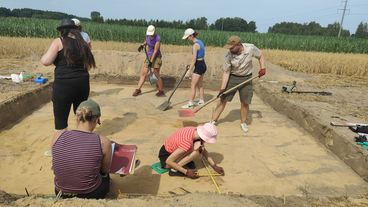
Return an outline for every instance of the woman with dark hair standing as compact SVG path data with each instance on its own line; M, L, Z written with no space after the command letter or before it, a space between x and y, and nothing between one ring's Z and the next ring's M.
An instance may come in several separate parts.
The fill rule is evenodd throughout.
M193 44L192 49L192 57L188 72L189 72L189 75L193 69L191 80L191 93L190 98L187 104L181 107L184 108L193 108L194 106L194 99L196 95L196 91L198 87L199 91L199 96L200 98L197 104L199 105L203 105L204 103L204 96L203 77L207 69L206 64L204 60L205 52L205 47L204 42L196 38L198 34L198 33L191 28L189 28L185 30L184 35L181 39L187 40Z
M52 95L55 129L59 130L65 129L69 126L67 122L71 106L72 104L74 113L81 102L88 99L90 90L89 81L89 69L96 66L95 63L94 57L88 45L84 40L73 20L67 19L63 19L57 29L60 33L60 37L55 39L54 39L46 53L41 57L41 63L46 66L53 64L56 66L55 68L53 90Z

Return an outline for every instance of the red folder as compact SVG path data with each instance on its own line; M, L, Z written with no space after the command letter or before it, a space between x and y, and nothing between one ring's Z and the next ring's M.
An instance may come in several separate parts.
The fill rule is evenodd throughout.
M110 168L110 173L120 174L123 175L134 174L135 164L135 159L137 150L137 146L135 145L127 145L123 144L113 143L112 146L112 160Z

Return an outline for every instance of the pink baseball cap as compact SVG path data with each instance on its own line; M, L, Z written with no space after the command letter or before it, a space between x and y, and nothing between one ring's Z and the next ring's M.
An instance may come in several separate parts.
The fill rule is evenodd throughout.
M206 124L198 126L197 128L197 132L200 138L206 142L207 143L215 143L217 138L217 129L215 125L210 123L206 123Z

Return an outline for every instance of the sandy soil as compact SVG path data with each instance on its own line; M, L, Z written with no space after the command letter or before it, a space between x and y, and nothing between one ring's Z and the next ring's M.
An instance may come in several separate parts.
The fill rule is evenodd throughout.
M209 105L192 118L182 118L177 116L177 111L189 95L189 89L179 89L172 100L173 109L163 112L155 108L168 98L156 98L150 85L145 85L143 95L136 98L131 97L134 86L93 82L91 96L102 105L103 123L96 131L118 142L138 144L138 157L141 162L134 175L124 177L112 176L113 184L108 198L124 198L128 195L144 194L157 196L136 197L117 201L88 201L88 206L143 205L174 205L183 206L187 204L195 206L214 204L237 206L298 206L302 205L320 206L332 204L338 206L360 206L368 203L367 196L357 196L368 192L368 184L333 154L327 150L310 135L291 120L275 111L256 96L251 107L250 122L250 132L245 136L239 127L239 102L235 100L227 106L219 123L219 143L207 147L211 154L226 170L226 176L216 178L222 192L240 194L248 196L225 195L217 196L213 193L215 189L209 177L193 180L182 178L173 178L166 175L158 175L150 169L150 165L157 161L157 153L165 137L179 127L195 125L209 121L214 104ZM47 104L10 129L0 132L1 143L0 148L0 182L1 190L11 193L25 195L25 187L32 196L41 194L49 198L25 198L17 201L16 205L50 206L53 186L50 158L43 154L48 149L53 129L52 104ZM362 91L367 91L364 79L356 79L344 77L334 77L323 75L308 75L288 72L268 63L269 73L259 84L265 85L276 93L309 109L310 113L322 114L324 119L328 119L328 114L334 114L356 121L367 120L367 112L357 110L367 108L367 100ZM140 61L143 57L127 52L109 52L95 51L100 67L91 74L128 75L136 75L141 65ZM0 100L3 101L16 94L39 86L32 83L12 84L1 82ZM282 85L290 83L294 79L298 84L298 90L320 90L333 92L334 96L324 97L308 94L282 94L280 90ZM165 69L169 75L178 76L187 59L186 54L168 54ZM222 53L214 53L208 57L212 71L206 78L207 84L219 77L221 67ZM32 71L40 71L52 78L52 69L40 66L35 60L31 60L33 67ZM73 200L57 202L54 206L77 206L84 205L86 201ZM217 91L206 90L207 100L215 96ZM202 173L206 171L198 160L197 165ZM338 196L335 200L329 200L324 196ZM72 129L74 121L72 115L69 122ZM262 195L260 199L251 195ZM175 198L169 195L182 195Z
M251 111L251 119L250 132L246 135L240 130L238 100L229 104L219 122L219 139L217 144L206 146L213 157L226 171L226 176L216 178L222 192L227 193L232 192L247 195L270 195L274 196L293 195L327 196L354 195L367 191L368 185L346 165L323 147L312 137L291 120L277 113L255 96ZM211 111L214 105L205 108L192 118L182 118L177 116L177 111L184 102L189 93L188 89L179 89L173 100L173 109L164 112L156 109L167 98L156 98L152 90L147 85L145 94L136 98L130 97L134 87L130 86L96 83L92 83L92 90L91 97L101 104L103 116L102 125L96 129L98 133L105 135L118 142L137 144L139 148L138 153L138 159L142 162L133 175L124 177L112 176L112 186L110 198L115 198L125 194L142 194L159 195L182 194L186 192L215 192L215 188L209 178L194 180L183 178L174 178L167 175L159 175L151 170L150 165L157 161L157 153L166 136L173 132L176 128L205 122L209 120ZM52 104L48 104L11 128L0 133L1 142L0 149L2 160L0 164L0 181L2 189L9 193L25 194L25 187L31 195L40 194L52 195L52 185L53 175L51 170L50 157L45 156L44 152L48 150L53 127ZM207 91L208 99L215 95L217 91ZM196 162L200 172L206 172L201 163ZM73 115L69 121L73 129Z

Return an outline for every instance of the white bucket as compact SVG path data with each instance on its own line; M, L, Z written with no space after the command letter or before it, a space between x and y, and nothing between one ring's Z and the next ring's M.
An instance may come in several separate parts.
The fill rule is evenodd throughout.
M11 78L13 82L18 83L19 83L23 80L20 78L20 75L16 74L11 74Z

